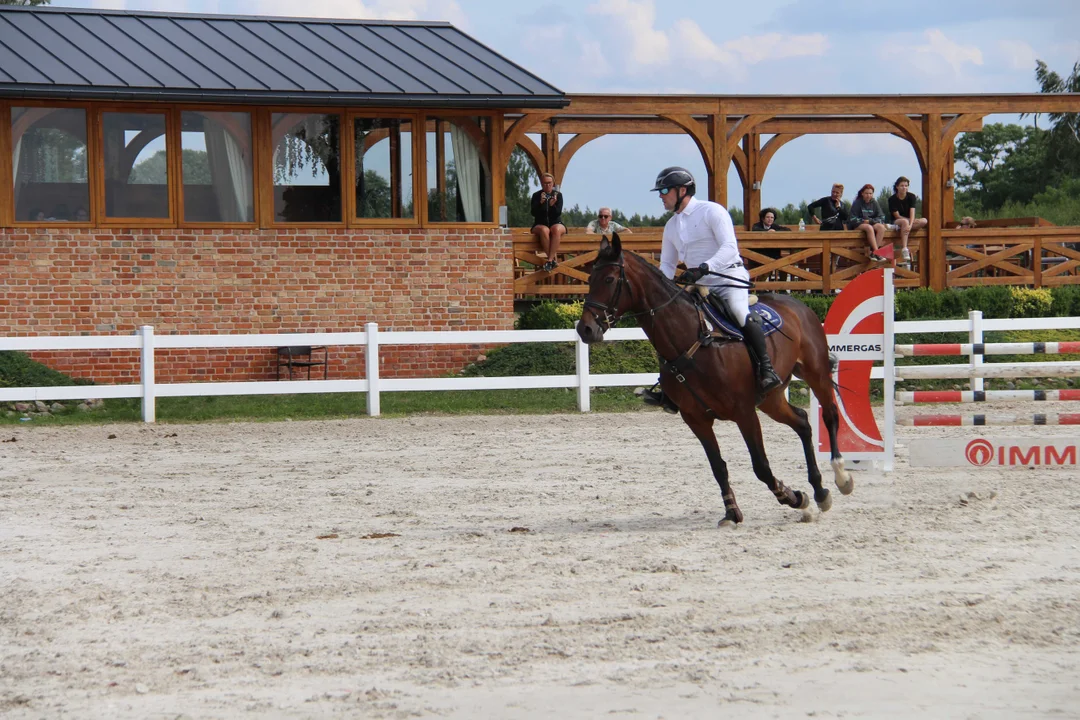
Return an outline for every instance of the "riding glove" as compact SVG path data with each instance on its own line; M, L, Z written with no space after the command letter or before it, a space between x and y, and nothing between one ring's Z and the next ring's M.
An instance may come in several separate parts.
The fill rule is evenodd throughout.
M710 269L706 263L702 263L701 265L695 268L690 268L680 274L676 281L680 283L689 284L697 283L700 279L709 273Z

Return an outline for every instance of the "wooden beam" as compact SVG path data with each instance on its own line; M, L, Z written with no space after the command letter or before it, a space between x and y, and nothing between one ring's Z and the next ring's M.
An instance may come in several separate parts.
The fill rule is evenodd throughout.
M712 160L713 139L709 137L707 130L688 115L672 115L661 116L665 119L679 126L689 134L697 146L702 156L707 172L712 172Z
M920 127L918 123L905 115L895 114L884 114L879 116L895 126L913 146L921 167L925 170L927 158L927 142L924 135L924 127ZM940 121L940 114L937 119Z
M942 291L946 288L947 278L947 262L944 239L942 234L944 205L943 198L943 183L942 120L939 114L928 114L923 121L924 154L926 165L923 175L923 214L928 220L928 233L929 277L927 278L930 288L936 291Z
M517 141L516 146L522 148L530 158L538 177L543 173L548 171L545 162L544 154L532 139L526 135ZM507 163L509 160L509 152L513 151L512 145L506 155Z
M760 136L756 133L751 133L743 136L743 150L745 154L747 163L747 171L743 180L743 202L744 226L748 231L755 222L761 206L760 194L760 178L761 174L759 166L760 152Z
M9 103L0 100L0 227L14 225L14 189L13 174L12 125Z
M440 215L438 221L447 221L448 217L446 203L445 147L444 128L444 121L436 118L435 125L435 160L436 190L439 203Z
M728 198L727 177L731 161L731 153L728 147L726 140L728 130L726 116L720 107L709 119L709 133L713 140L713 159L712 166L713 170L709 173L708 192L709 199L726 207Z
M761 150L758 161L759 172L762 179L770 162L780 147L801 136L799 133L787 133L783 134L778 134L769 139L765 145Z
M499 222L499 209L506 204L505 183L506 171L510 156L506 152L504 143L497 140L503 137L504 127L504 117L497 112L490 120L491 124L489 135L492 140L490 144L491 150L491 161L492 203L493 221Z
M579 149L589 142L602 136L602 134L577 134L560 149L558 159L558 166L556 176L560 178L564 177L567 166L574 155Z

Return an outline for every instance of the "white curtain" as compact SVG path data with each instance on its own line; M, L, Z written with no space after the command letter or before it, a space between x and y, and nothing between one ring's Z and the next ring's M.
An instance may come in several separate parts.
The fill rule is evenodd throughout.
M220 220L224 222L249 222L253 220L252 205L253 196L252 183L252 170L250 159L245 156L241 147L221 123L206 115L204 119L204 133L213 186L220 211Z
M22 135L14 142L13 155L13 176L14 198L14 206L17 212L20 192L21 188L18 182L19 172L19 164L22 145Z
M459 194L467 222L480 222L482 218L482 203L480 183L480 154L470 135L451 121L450 130Z

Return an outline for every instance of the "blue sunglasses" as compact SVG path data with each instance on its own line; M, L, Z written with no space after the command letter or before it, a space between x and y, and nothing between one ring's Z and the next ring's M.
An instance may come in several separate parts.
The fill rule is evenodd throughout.
M660 195L665 196L671 192L674 188L669 187L665 187L660 189L659 192Z

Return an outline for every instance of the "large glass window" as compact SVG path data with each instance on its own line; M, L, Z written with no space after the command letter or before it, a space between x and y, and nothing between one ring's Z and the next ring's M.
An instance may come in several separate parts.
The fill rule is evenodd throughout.
M490 222L492 218L492 205L490 173L490 117L430 117L427 122L427 169L428 217L432 222Z
M90 218L90 201L87 168L87 127L85 110L76 108L12 107L12 158L15 220L25 222L88 222Z
M184 220L190 222L254 222L251 118L248 112L219 112L183 111L181 116L182 174L184 204L183 208Z
M414 218L412 173L412 122L407 119L354 118L356 218Z
M102 116L104 177L105 181L105 209L107 218L127 218L170 219L168 181L168 151L166 133L166 117L164 113L136 113L104 112Z
M335 114L273 113L272 118L274 193L275 220L282 222L342 222L340 134L340 117Z

